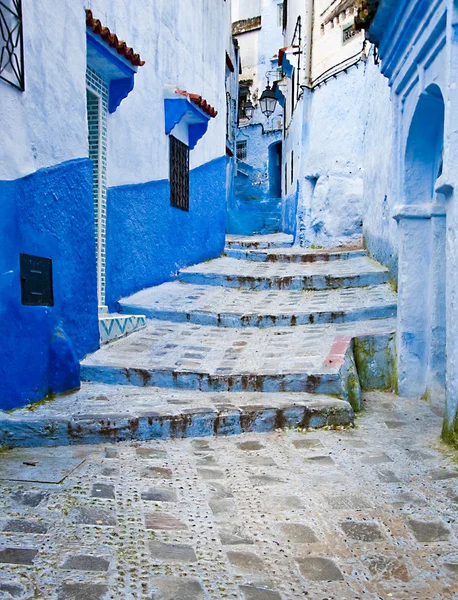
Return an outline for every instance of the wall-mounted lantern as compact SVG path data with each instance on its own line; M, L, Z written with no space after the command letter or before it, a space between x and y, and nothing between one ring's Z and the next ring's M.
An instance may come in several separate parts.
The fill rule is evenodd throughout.
M250 99L245 104L244 109L245 117L249 120L251 120L253 116L254 108L254 106Z
M270 84L267 84L266 88L263 92L260 98L259 102L262 113L267 117L271 116L275 110L277 102L277 97L275 92L271 89Z

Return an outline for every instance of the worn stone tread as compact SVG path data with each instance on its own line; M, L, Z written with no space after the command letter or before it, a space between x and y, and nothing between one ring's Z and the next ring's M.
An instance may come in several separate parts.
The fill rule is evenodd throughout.
M46 403L9 412L0 412L0 437L3 445L11 447L17 446L30 447L138 439L236 434L251 431L267 432L283 426L303 426L311 428L352 424L355 412L346 401L323 395L300 393L209 393L192 390L166 390L159 388L85 383L79 391L58 397Z
M382 284L387 282L389 278L389 272L387 268L372 260L367 257L357 257L341 261L302 263L276 263L245 261L227 257L223 257L182 269L179 273L179 279L184 282L203 285L208 285L249 289L291 289L295 290L312 289L310 290L356 287Z
M252 326L263 327L297 325L316 323L333 323L392 317L396 315L397 297L388 284L349 289L311 291L296 290L239 290L231 288L170 282L146 289L120 301L121 308L125 313L145 314L148 318L229 327L243 327Z
M82 361L81 366L83 379L103 383L121 383L115 380L120 377L125 381L126 369L130 369L133 377L137 371L137 378L143 378L142 371L157 374L156 381L151 380L145 384L172 388L173 378L180 373L189 375L200 374L223 378L238 376L254 377L261 375L274 378L279 375L300 374L336 374L336 368L324 365L335 339L342 336L353 336L394 331L395 319L381 319L340 324L269 328L261 329L225 328L152 320L147 328L105 346ZM98 376L107 376L101 381ZM278 391L272 388L263 391ZM167 381L161 381L162 374Z
M355 247L344 247L329 249L318 249L302 248L298 246L283 248L259 249L234 248L230 247L225 247L225 254L227 257L258 262L293 262L298 263L329 262L339 260L347 260L351 258L362 257L367 256L367 251L361 248Z
M233 248L285 248L291 246L293 242L293 236L288 234L280 233L273 233L275 234L257 235L250 236L242 235L234 235L228 234L226 237L226 246Z

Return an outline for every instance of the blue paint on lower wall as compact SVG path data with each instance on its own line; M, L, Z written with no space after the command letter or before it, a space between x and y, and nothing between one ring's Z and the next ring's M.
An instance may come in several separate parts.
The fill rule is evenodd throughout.
M92 184L92 165L90 159L78 159L38 171L24 178L12 181L0 181L0 316L2 327L0 350L0 409L12 409L44 398L47 394L63 392L79 385L79 359L98 348L98 328L96 272ZM19 260L20 253L52 258L53 265L54 307L22 306Z
M109 188L107 199L107 230L106 301L110 309L116 309L116 303L122 298L142 289L174 279L180 268L216 257L223 252L225 240L226 203L226 158L223 156L190 171L190 205L189 213L170 206L170 186L167 180Z

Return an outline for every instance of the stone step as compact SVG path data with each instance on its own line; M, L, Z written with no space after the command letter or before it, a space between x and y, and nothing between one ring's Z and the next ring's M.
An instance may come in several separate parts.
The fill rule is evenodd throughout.
M316 249L302 248L294 246L289 248L277 248L260 250L254 249L248 249L225 247L225 256L232 258L252 261L257 262L282 262L296 263L329 262L339 260L347 260L351 258L362 257L367 256L367 251L361 248L341 249Z
M248 289L267 289L312 290L357 287L383 284L388 282L389 276L389 270L378 263L366 257L356 257L345 260L326 262L317 262L305 264L291 263L259 263L234 259L235 258L223 257L183 269L179 273L179 280L187 283Z
M147 328L103 347L81 362L81 378L87 382L215 391L300 392L327 394L348 398L347 380L352 367L351 344L353 337L382 334L391 335L395 324L393 318L332 325L315 325L279 328L222 328L152 320Z
M230 435L246 432L266 432L283 427L317 428L325 426L334 428L353 424L354 412L349 403L332 397L299 393L208 393L195 391L94 384L83 384L81 391L62 396L43 404L0 414L0 438L5 447L16 447L61 446L73 444L92 444L130 440L149 440L158 438Z
M144 290L120 301L121 312L142 314L152 319L228 327L265 327L327 323L338 323L392 317L396 316L396 295L387 284L382 285L357 288L315 291L265 290L240 290L215 286L197 285L175 282L170 282Z
M125 336L146 326L146 319L145 315L138 312L134 314L104 313L99 313L99 322L100 344L102 345Z
M291 246L293 242L293 236L288 234L280 233L274 233L274 234L246 236L242 235L226 235L226 244L228 248L256 248L260 249L277 248L286 248Z

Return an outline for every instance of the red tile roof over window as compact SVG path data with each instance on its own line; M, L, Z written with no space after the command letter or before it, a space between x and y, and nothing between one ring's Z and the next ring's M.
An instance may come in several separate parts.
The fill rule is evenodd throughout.
M218 113L214 107L207 103L207 101L197 94L191 94L184 90L176 90L176 94L187 97L197 106L204 112L212 118L216 117Z
M140 55L134 52L131 47L127 46L126 42L119 40L116 34L112 33L108 27L102 26L100 20L94 18L91 10L86 9L86 23L87 27L91 28L94 34L100 35L101 38L111 47L115 49L119 54L123 56L135 66L143 66L146 62L140 59Z

